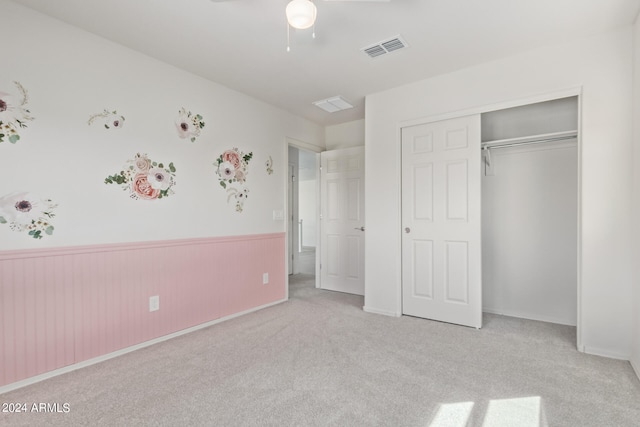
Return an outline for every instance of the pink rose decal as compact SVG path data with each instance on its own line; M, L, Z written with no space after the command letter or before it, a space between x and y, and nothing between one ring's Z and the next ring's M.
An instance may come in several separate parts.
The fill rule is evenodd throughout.
M134 160L135 165L138 171L145 172L148 171L151 167L151 162L146 156L142 156L138 154Z
M173 187L176 183L175 178L176 169L172 161L168 166L151 160L146 154L137 153L133 159L129 160L121 172L105 177L105 184L117 184L121 186L123 190L129 191L132 199L154 200L163 198L173 194Z
M226 150L222 155L223 162L227 162L231 163L236 170L240 169L241 163L241 161L240 156L238 152L234 150Z
M160 190L154 189L148 181L146 174L141 173L135 176L132 182L132 188L135 193L141 198L150 200L158 197Z

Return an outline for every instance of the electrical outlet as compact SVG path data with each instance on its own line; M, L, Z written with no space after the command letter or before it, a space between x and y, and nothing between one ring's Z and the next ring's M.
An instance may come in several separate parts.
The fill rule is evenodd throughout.
M159 296L151 296L149 299L149 311L151 312L159 310Z
M267 273L263 273L263 284L265 285L269 283L269 274Z

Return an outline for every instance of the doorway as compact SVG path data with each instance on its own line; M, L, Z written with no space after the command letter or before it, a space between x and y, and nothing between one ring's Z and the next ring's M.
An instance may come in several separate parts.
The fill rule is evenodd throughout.
M317 256L316 251L318 235L318 179L318 157L317 153L289 144L288 152L288 224L289 238L288 242L289 274L293 275L302 274L309 277L315 277L316 273Z

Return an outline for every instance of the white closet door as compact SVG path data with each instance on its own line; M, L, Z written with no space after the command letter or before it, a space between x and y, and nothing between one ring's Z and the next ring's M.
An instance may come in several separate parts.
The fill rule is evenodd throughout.
M480 115L475 115L450 120L402 128L402 260L403 314L479 328L482 323L480 188L481 188Z

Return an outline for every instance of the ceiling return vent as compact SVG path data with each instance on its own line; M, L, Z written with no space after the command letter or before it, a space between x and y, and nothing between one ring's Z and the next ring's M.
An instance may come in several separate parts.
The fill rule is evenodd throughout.
M407 43L403 40L401 36L395 36L395 37L388 39L366 47L360 50L366 53L369 57L373 58L395 51L408 47Z
M330 113L332 113L343 110L353 108L353 105L340 96L335 96L335 97L313 102L314 105Z

